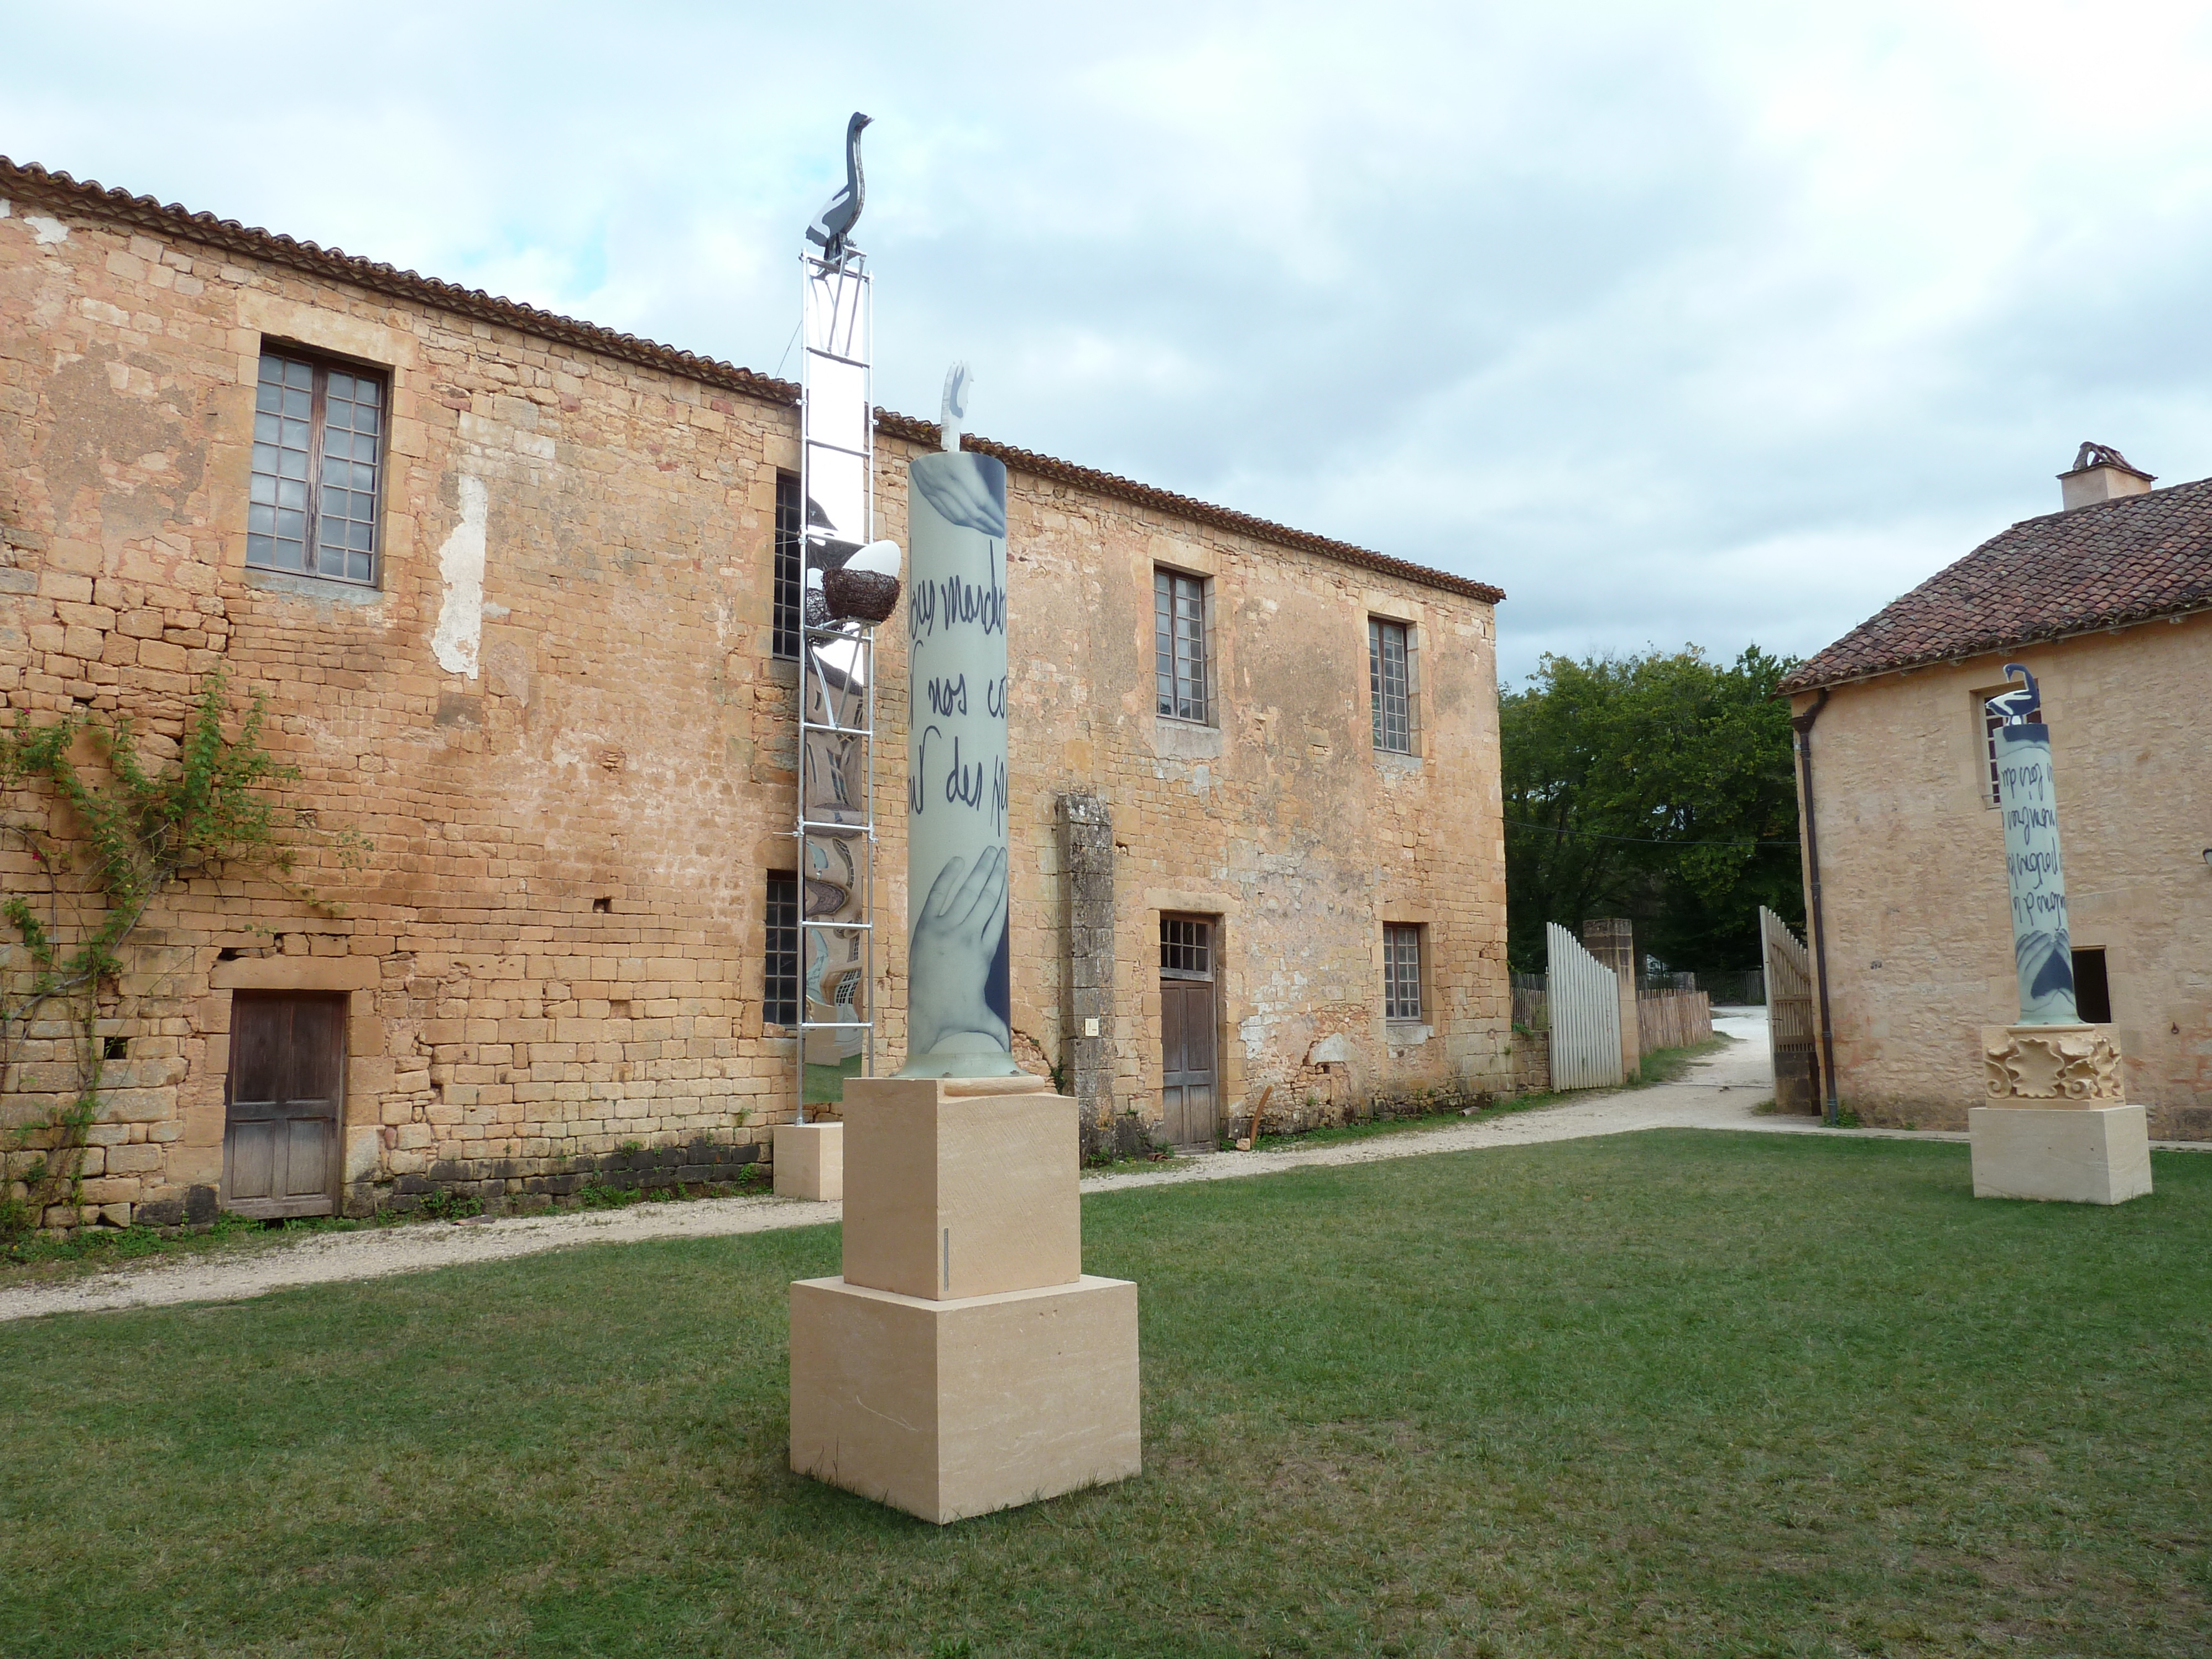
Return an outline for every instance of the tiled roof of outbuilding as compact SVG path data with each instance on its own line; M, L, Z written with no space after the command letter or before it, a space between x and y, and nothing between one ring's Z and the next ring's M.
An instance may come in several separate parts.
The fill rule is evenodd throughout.
M735 392L770 404L793 405L800 392L794 383L355 255L139 196L0 155L0 198L25 196L258 259L285 265ZM1310 551L1342 562L1495 605L1506 596L1495 586L1103 472L969 434L963 447L996 456L1010 467L1279 546ZM878 430L933 446L939 432L936 424L878 410Z
M2212 606L2212 478L2017 522L1793 670L1778 688L1784 692L1803 690L1918 665L1958 659L2028 643Z

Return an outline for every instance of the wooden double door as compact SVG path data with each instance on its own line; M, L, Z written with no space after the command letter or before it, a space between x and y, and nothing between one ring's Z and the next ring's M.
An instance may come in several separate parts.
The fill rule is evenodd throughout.
M1217 928L1211 918L1163 916L1162 924L1161 984L1164 1132L1176 1146L1213 1146L1220 1133L1218 1098L1218 1009L1215 974Z
M226 1088L224 1207L250 1216L273 1218L334 1213L340 1184L348 999L345 994L239 992L233 996L229 1071Z

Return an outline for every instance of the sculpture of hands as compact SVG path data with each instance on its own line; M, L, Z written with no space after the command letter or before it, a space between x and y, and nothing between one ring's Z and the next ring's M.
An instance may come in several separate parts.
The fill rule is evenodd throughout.
M989 1037L1002 1049L1011 1048L1007 1022L990 1007L987 993L991 969L1006 925L1006 854L993 847L967 872L967 860L954 855L940 870L911 928L908 972L908 1054L914 1058L930 1053L945 1036L972 1031Z
M914 485L946 521L1001 540L1006 534L1004 496L994 489L982 457L962 451L946 460L914 468L912 474Z

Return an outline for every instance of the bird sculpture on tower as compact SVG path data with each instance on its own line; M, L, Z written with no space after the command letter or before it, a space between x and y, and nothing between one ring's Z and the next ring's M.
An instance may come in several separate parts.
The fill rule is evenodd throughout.
M850 251L848 238L860 215L864 203L864 181L860 155L860 138L863 129L870 124L872 118L857 111L850 117L846 140L848 173L844 185L823 208L805 232L807 240L821 249L823 262L832 266L841 265Z

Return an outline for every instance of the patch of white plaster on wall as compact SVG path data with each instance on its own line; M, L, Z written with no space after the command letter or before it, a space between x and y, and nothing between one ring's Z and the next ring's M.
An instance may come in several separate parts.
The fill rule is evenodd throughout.
M57 219L46 216L25 215L22 222L33 231L35 242L41 246L59 244L66 241L69 234L68 228Z
M443 669L476 678L485 607L483 594L487 550L488 489L484 479L465 474L458 479L461 519L441 546L439 558L444 594L438 623L431 641L434 654Z

